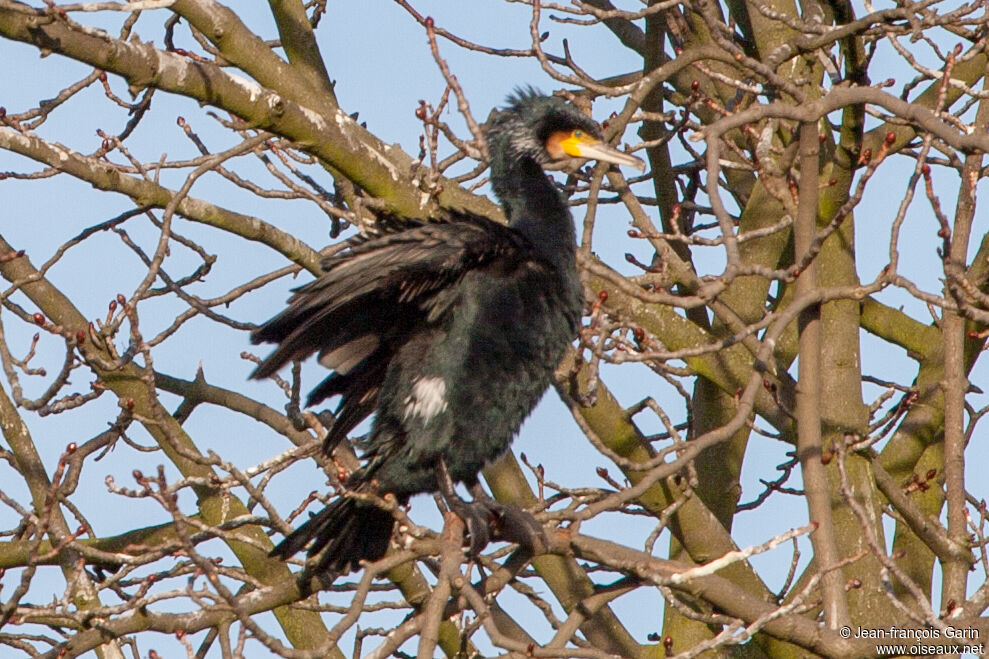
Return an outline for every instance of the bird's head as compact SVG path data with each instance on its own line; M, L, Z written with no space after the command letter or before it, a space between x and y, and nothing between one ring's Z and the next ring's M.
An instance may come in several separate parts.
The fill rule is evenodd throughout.
M530 88L518 91L508 99L508 106L494 115L488 129L488 137L494 167L498 158L516 162L529 158L546 170L568 169L582 164L589 159L633 167L645 171L645 164L641 159L613 148L602 139L600 126L569 103L558 97L548 96Z

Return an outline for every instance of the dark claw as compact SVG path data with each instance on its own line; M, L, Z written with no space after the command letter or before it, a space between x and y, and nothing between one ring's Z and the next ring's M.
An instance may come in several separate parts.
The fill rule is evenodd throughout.
M458 497L447 501L452 511L464 521L470 540L470 550L472 554L477 555L490 543L491 539L492 518L491 513L485 506L476 502L468 503Z
M489 499L483 505L487 506L492 516L491 529L493 539L515 543L535 554L546 552L548 544L542 527L530 513L516 506L499 503Z
M504 541L518 544L535 554L544 552L548 546L542 527L530 513L514 505L500 503L491 498L476 481L469 488L475 500L469 503L460 498L455 492L444 463L441 459L437 465L437 477L443 497L450 509L464 521L470 538L470 551L477 556L492 541Z
M447 501L452 511L464 520L470 539L470 551L477 556L491 541L503 541L516 543L534 553L540 553L546 550L547 544L542 528L531 514L513 505L503 504L486 497L468 503L458 497Z

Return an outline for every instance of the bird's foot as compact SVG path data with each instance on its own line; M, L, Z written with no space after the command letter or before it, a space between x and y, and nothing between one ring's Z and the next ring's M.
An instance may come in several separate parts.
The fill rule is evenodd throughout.
M454 513L464 521L470 544L470 550L472 554L477 555L489 544L492 538L492 517L489 510L476 502L468 502L456 497L446 499L447 504Z
M456 494L445 465L441 459L437 467L437 473L441 493L449 508L464 521L470 541L470 551L477 556L491 541L503 541L515 543L535 554L544 552L548 546L542 527L530 513L514 505L501 503L491 498L476 481L469 489L474 497L474 502L466 502Z
M457 497L447 502L452 511L465 521L470 542L470 551L477 556L491 541L502 541L516 543L534 553L541 553L546 550L547 542L542 527L530 513L513 505L501 503L486 497L469 503Z
M542 525L527 511L517 506L498 502L487 494L478 481L469 485L469 490L474 498L475 504L479 503L487 508L490 512L491 517L492 535L495 539L515 543L528 550L533 554L539 554L547 551L548 543Z

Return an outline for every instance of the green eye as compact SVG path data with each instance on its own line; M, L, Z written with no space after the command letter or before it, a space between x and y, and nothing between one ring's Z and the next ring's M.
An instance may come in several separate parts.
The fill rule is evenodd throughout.
M583 137L584 135L583 131L579 130L575 130L573 133L573 137L577 138L579 139Z

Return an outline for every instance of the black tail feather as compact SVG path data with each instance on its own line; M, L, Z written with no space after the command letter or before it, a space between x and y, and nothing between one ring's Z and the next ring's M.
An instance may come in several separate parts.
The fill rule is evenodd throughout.
M307 556L321 554L315 568L317 572L327 572L348 573L357 569L361 560L373 561L382 557L387 550L394 524L391 513L370 503L342 496L332 502L288 536L270 552L270 556L288 558L309 545Z

